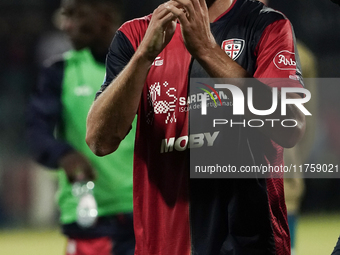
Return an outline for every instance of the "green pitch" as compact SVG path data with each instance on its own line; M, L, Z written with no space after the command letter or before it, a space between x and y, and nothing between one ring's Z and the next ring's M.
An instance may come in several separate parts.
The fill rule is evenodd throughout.
M66 246L66 240L59 231L59 229L52 230L46 230L42 231L36 230L26 230L4 231L0 231L0 254L7 255L64 255Z
M340 234L340 214L320 214L318 215L309 215L301 216L297 228L296 255L330 255L335 245ZM30 230L0 231L0 254L9 255L65 255L66 240L57 228L53 230Z
M298 223L297 230L296 251L296 255L330 255L337 241L340 234L340 214L320 214L318 215L311 215L301 216Z

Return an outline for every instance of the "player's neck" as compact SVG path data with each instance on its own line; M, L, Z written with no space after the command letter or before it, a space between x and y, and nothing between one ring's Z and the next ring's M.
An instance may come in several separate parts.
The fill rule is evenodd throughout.
M210 5L209 10L209 19L211 23L217 19L215 18L217 18L226 11L228 10L228 9L232 4L232 3L237 0L216 0Z

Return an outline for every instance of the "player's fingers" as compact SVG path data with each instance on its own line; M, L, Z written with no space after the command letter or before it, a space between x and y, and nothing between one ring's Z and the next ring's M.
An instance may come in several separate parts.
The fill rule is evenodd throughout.
M166 5L170 2L171 2L173 1L169 1L167 2L166 2L158 6L153 12L152 16L152 20L158 20L162 19L169 14L169 10L166 7Z
M191 0L174 0L171 2L176 2L180 4L185 10L188 14L188 16L194 17L195 13L195 9Z
M157 9L154 10L152 17L154 18L161 19L165 17L169 12L169 11L166 7L165 9L165 4L160 5Z
M161 26L168 25L169 22L172 21L176 20L177 18L170 10L169 12L166 16L161 19L161 23L163 25Z
M171 1L166 2L160 5L154 10L153 15L154 16L158 18L159 19L161 19L164 18L167 14L168 16L169 10L165 7L170 3L178 7L180 6L180 4L175 2L171 0Z
M196 12L200 11L202 7L200 6L202 5L201 1L197 0L191 0L193 7ZM202 1L205 3L205 0Z
M188 20L186 12L181 8L179 8L170 3L165 7L176 17L177 17L181 24L185 26L188 25Z
M206 0L198 0L200 6L203 10L203 11L207 12L208 10L207 3L206 5Z

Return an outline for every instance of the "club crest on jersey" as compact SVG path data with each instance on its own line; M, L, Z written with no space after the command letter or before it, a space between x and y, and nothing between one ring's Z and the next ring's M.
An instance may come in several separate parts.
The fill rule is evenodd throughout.
M225 51L228 56L234 60L236 60L241 54L244 48L245 42L244 40L240 39L230 39L222 42L222 44L221 48Z

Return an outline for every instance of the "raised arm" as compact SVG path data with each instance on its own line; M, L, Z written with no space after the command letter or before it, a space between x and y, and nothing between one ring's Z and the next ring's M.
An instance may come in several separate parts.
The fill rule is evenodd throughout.
M146 32L144 38L131 59L126 66L102 93L98 97L93 104L89 112L87 120L87 128L86 141L91 150L98 156L103 156L114 152L129 131L132 122L137 112L144 84L150 68L154 60L158 55L170 41L175 31L176 25L175 17L166 7L167 3L161 5L154 11Z
M201 65L207 72L211 78L250 78L251 75L237 63L230 58L221 48L216 42L210 30L210 24L219 14L218 5L213 5L208 9L205 0L174 0L174 2L180 3L184 8L186 12L172 4L166 6L180 20L182 33L186 47L191 54ZM296 127L290 129L277 125L274 129L269 125L260 129L264 134L283 147L292 147L300 140L303 135L305 128L305 118L303 113L294 105L288 105L287 116L281 116L279 109L270 116L267 117L278 119L286 118L287 119L294 119L298 123ZM269 109L272 103L272 87L259 82L253 92L254 102L260 102L259 109ZM245 79L240 79L240 83L236 84L245 94L248 86ZM255 116L249 111L245 111L245 117L249 119L253 118L262 119L264 116ZM293 93L289 93L287 98L301 98L299 94ZM277 37L276 42L286 39ZM266 68L266 62L259 68ZM257 74L253 77L260 78L264 78ZM280 105L280 96L277 103ZM273 57L269 60L272 62ZM275 76L269 77L274 78Z

